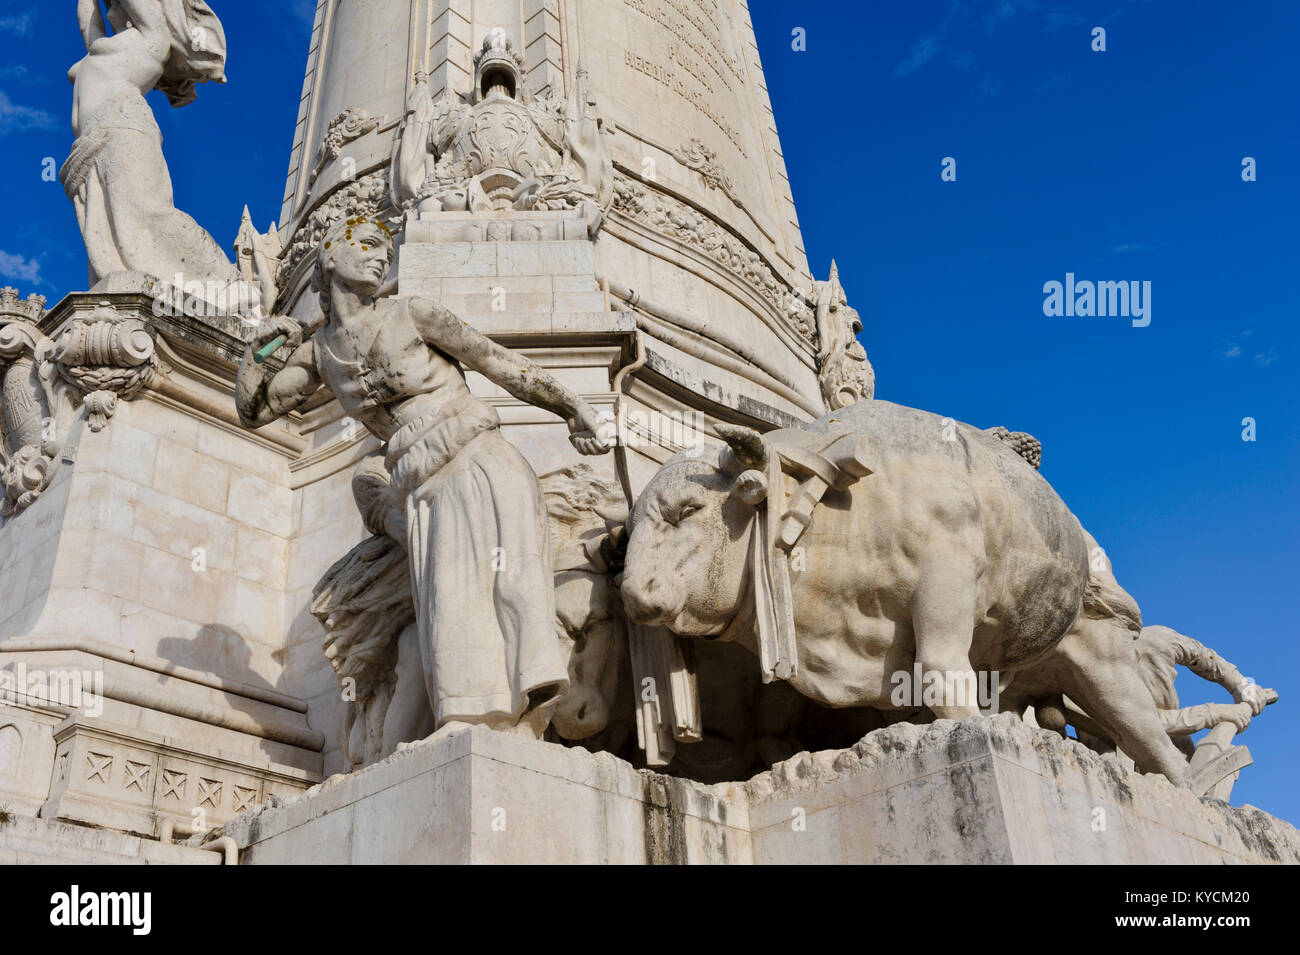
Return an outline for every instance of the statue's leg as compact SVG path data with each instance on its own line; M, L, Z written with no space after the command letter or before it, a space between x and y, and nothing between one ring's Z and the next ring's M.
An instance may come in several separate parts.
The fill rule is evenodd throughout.
M913 628L915 636L916 659L921 665L924 682L930 679L932 674L942 674L945 684L944 701L929 707L936 717L960 720L978 716L980 712L974 691L978 684L969 659L973 639L977 586L973 562L954 548L929 559L921 569L913 602ZM960 692L968 688L973 692Z
M398 639L395 688L383 724L382 756L396 751L399 744L423 739L433 732L433 713L429 701L418 637L418 624L412 623L403 630Z
M239 274L212 237L189 215L175 208L171 181L160 144L144 133L120 130L105 146L105 161L112 163L111 173L102 177L105 200L103 204L112 235L112 242L125 268L145 272L171 284L178 273L185 281L234 280Z
M1133 758L1140 772L1161 773L1178 785L1185 785L1188 771L1187 762L1168 737L1155 704L1137 669L1136 647L1131 632L1115 622L1083 619L1077 622L1058 646L1056 653L1062 665L1059 670L1062 690L1104 728L1123 751Z

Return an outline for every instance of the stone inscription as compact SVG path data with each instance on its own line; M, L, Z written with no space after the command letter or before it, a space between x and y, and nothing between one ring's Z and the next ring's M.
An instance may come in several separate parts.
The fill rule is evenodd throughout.
M734 58L726 53L716 39L716 21L704 3L687 0L624 0L626 6L649 18L677 39L668 45L667 60L627 50L623 53L625 66L650 78L669 89L707 117L727 138L744 158L749 158L739 131L728 118L728 109L717 104L719 90L731 102L735 102L735 86L744 84L744 76Z

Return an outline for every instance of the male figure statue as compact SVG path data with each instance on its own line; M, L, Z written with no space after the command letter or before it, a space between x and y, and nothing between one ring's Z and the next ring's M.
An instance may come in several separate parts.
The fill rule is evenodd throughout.
M421 298L376 298L395 252L387 227L368 219L348 219L331 228L321 244L315 279L326 321L307 342L300 323L281 316L262 325L246 351L235 390L238 410L245 427L257 428L301 406L324 384L348 413L386 444L385 465L391 476L385 530L407 544L425 678L437 730L456 724L484 723L502 730L518 726L540 737L556 697L567 688L567 663L555 630L555 599L545 503L537 477L523 456L501 436L497 412L470 394L462 366L478 371L521 400L562 416L570 427L572 444L583 454L605 453L612 440L612 424L541 368L498 345L437 304ZM283 335L292 351L283 368L269 378L254 361L254 353Z

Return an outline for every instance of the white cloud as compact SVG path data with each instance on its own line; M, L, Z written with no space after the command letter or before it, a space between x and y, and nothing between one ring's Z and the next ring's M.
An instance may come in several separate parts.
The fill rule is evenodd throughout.
M41 264L37 258L29 259L21 255L11 254L0 249L0 276L32 284L45 284L40 274Z
M4 92L0 90L0 136L15 132L19 132L36 129L49 129L56 128L58 124L54 116L43 110L14 104Z
M897 65L894 71L895 76L905 76L917 71L932 59L940 51L940 44L937 36L928 36L923 38L914 45L909 56Z
M29 31L34 15L30 12L19 15L0 18L0 30L3 30L16 33L20 35L26 35Z
M1083 23L1083 18L1069 8L1039 0L948 0L947 10L936 28L913 45L910 52L894 69L893 76L905 76L916 72L943 54L945 60L965 70L974 63L974 55L968 52L947 51L946 47L959 28L969 32L978 20L989 35L1019 17L1040 19L1049 31ZM992 96L996 89L991 92L986 87L985 92Z
M293 11L296 16L310 26L314 24L315 14L317 6L316 0L294 0L293 5Z

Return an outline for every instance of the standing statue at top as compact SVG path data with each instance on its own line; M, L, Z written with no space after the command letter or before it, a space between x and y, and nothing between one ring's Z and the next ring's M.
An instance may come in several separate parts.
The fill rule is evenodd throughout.
M424 674L436 728L479 722L505 731L519 727L541 738L557 700L568 687L568 665L555 625L555 592L546 508L540 483L524 456L501 436L497 411L470 393L462 367L474 369L519 399L566 419L575 448L584 455L605 453L613 441L612 424L538 365L495 343L432 300L378 295L395 255L389 230L376 220L356 218L339 221L326 235L319 250L315 280L326 322L308 340L296 319L282 317L263 323L248 346L236 384L236 404L244 426L258 428L302 406L324 385L348 413L386 445L381 454L364 463L367 482L388 485L366 493L364 520L372 534L386 534L406 546ZM283 342L291 350L283 368L268 378L257 356Z
M162 150L162 136L145 96L155 88L163 91L175 108L194 101L197 82L224 82L226 40L220 22L204 0L107 0L102 11L99 0L78 0L78 18L87 53L67 74L74 85L72 123L76 141L59 177L73 202L88 255L90 286L115 272L140 271L168 281L179 274L187 280L238 280L239 274L210 235L185 213L175 209L171 181Z

